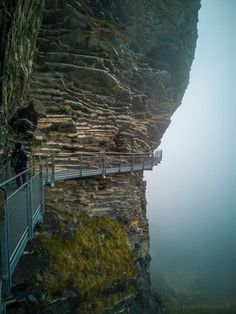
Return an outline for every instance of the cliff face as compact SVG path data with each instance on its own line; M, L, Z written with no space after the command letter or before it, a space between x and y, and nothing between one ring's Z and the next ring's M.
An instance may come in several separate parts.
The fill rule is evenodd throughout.
M197 37L197 15L199 7L199 0L120 0L114 1L96 0L79 1L73 0L46 0L45 7L43 1L24 1L13 2L10 9L2 6L3 16L7 17L0 25L3 33L2 52L3 60L1 69L2 77L2 135L9 131L9 137L3 136L6 147L18 139L25 143L27 151L37 155L54 154L57 167L66 168L78 165L80 152L85 151L95 152L99 151L140 152L153 150L160 144L161 138L170 122L170 117L179 105L187 85ZM66 233L71 240L80 228L80 215L88 214L92 217L97 216L108 216L117 221L124 231L129 242L129 247L133 254L133 261L129 260L129 252L111 250L114 254L114 258L123 253L134 268L125 279L120 269L120 277L114 277L107 286L106 293L101 293L101 288L109 276L104 276L100 284L94 284L94 289L88 289L87 294L94 294L103 300L97 310L101 311L117 302L117 306L112 312L118 311L128 306L118 302L128 296L135 298L137 291L143 298L143 310L148 309L149 281L149 235L146 214L145 186L142 173L110 176L103 180L99 179L81 181L73 180L57 183L55 188L46 190L46 210L44 231L51 240L55 232L59 238L65 239ZM17 297L22 296L17 287L24 282L26 286L25 296L33 295L42 312L55 306L57 300L66 305L68 313L81 310L85 314L85 308L80 306L85 301L92 306L98 301L90 300L88 295L79 293L76 284L55 274L56 266L47 261L40 266L36 263L36 270L40 275L32 280L34 284L26 284L26 275L15 280ZM42 241L37 240L36 248L45 248L52 260L58 255ZM64 280L60 289L48 283L46 273L53 281ZM124 247L123 235L120 240L116 239L118 248ZM104 294L112 300L110 303L104 299ZM23 270L27 259L21 261ZM111 278L114 268L111 264L110 272ZM46 293L44 299L39 291ZM24 308L31 307L24 302ZM83 271L78 266L78 273Z
M5 157L7 154L9 126L8 124L20 108L25 107L29 101L28 96L28 91L31 80L31 76L33 64L33 59L36 52L36 42L38 33L41 23L42 11L44 2L35 0L33 1L28 0L18 1L6 1L2 0L0 3L0 28L1 38L0 61L0 95L1 99L0 118L0 135L1 133L0 155ZM25 133L26 135L28 130L24 128Z
M39 51L30 94L40 114L38 126L35 136L36 144L33 149L42 152L56 152L58 157L69 157L82 150L97 151L102 149L120 151L149 151L158 146L161 137L170 122L170 117L180 102L187 83L195 45L198 1L167 1L156 1L113 1L108 5L106 1L88 1L79 3L75 1L47 1L38 40Z

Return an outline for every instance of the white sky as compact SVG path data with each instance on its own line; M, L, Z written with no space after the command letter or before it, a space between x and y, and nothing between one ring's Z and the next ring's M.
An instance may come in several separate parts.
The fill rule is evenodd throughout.
M147 194L151 239L151 251L154 263L157 255L157 260L163 257L157 254L160 247L168 244L169 248L179 245L196 252L203 249L210 251L212 247L219 252L228 248L228 253L236 251L236 142L236 0L203 0L200 12L198 25L199 35L195 57L192 67L190 83L183 99L182 104L173 116L171 124L162 140L163 162L152 172L146 172L145 176L148 184Z

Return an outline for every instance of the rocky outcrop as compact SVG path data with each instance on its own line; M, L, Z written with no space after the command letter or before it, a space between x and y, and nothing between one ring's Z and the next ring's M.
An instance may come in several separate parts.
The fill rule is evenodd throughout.
M170 122L170 117L178 106L188 82L189 72L195 48L198 1L187 3L178 1L170 7L165 1L116 1L109 5L102 1L79 2L73 1L46 1L42 26L39 33L38 44L39 50L36 69L33 76L30 95L34 100L41 115L35 137L34 152L56 153L58 157L65 152L68 158L78 151L98 151L102 149L118 151L149 151L158 146L162 135Z
M34 56L36 55L36 41L38 36L38 32L41 24L42 12L44 1L35 0L11 1L6 1L2 0L0 6L1 15L0 20L1 44L1 49L0 53L1 59L0 69L1 91L1 103L0 118L2 123L0 127L1 144L0 153L6 156L9 143L7 140L9 128L7 126L12 117L16 114L18 110L26 106L29 101L28 98L28 90L31 79L31 75L33 67Z
M2 92L2 117L5 122L4 132L9 131L11 144L19 138L27 145L27 151L40 156L54 153L57 167L64 168L78 165L81 152L99 152L103 151L128 152L147 152L153 150L160 144L161 138L169 124L171 116L179 105L187 85L197 37L197 15L199 7L199 0L188 1L182 0L119 0L115 1L95 0L46 0L40 25L43 1L17 1L12 8L13 14L5 37ZM113 303L102 302L99 312L105 311L113 313L123 312L158 313L159 307L150 303L149 252L149 234L146 213L145 185L142 172L134 174L111 175L104 179L95 179L82 181L74 180L57 183L54 188L46 190L46 209L43 233L52 240L48 241L52 246L74 238L81 226L78 220L85 214L93 218L107 216L118 223L125 232L133 259L135 271L125 284L115 276L115 271L111 266L110 274L115 280L110 281L106 291ZM48 260L35 270L40 276L32 278L36 290L25 279L17 282L17 271L15 283L16 299L25 300L19 308L24 311L31 309L45 313L53 313L63 307L65 314L85 310L83 302L88 301L86 311L92 313L91 302L86 298L94 293L93 289L88 290L86 296L65 285L54 293L42 283L51 260L55 259L56 252L46 245L40 232L35 243L37 249L47 252L40 257L49 256ZM113 254L121 254L126 242L117 240L118 253L114 249ZM27 258L35 258L35 248L21 262L23 266L28 263ZM57 272L52 266L50 277L53 282L58 281ZM19 288L23 282L25 286L23 293ZM120 294L123 286L123 292L117 298L117 286ZM12 82L15 78L17 83L15 89ZM138 306L134 304L133 299L139 300Z

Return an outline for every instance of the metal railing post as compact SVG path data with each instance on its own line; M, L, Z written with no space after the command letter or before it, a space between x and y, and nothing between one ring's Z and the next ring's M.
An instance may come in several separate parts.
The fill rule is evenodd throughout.
M4 165L3 172L3 181L7 180L7 165Z
M155 156L156 154L155 159L155 165L158 165L158 151L156 151L156 152Z
M30 173L27 173L27 181L26 185L27 189L27 216L29 231L28 233L29 237L32 237L33 233L33 224L32 217L33 203L32 186L32 176L31 178Z
M9 179L11 176L11 165L9 161L8 161L5 166L4 174L5 180Z
M132 153L131 164L131 172L133 172L134 168L134 156Z
M46 183L50 182L49 181L49 177L48 164L48 156L46 159L46 164L45 162L46 168Z
M104 151L102 154L102 167L103 165L102 173L102 177L105 178L106 174L106 154Z
M43 166L41 161L39 167L41 168L39 169L40 173L39 173L41 181L40 188L40 194L41 210L43 215L44 211L44 190L43 175Z
M33 156L32 160L33 174L34 176L35 174L35 160Z
M153 169L154 163L154 152L152 152L151 157L151 169Z
M10 258L9 237L9 215L7 205L7 193L5 189L1 187L0 188L0 245L1 269L2 289L3 297L7 295L9 292L11 283L10 268Z
M4 182L5 180L5 167L4 165L0 171L0 179L1 181L0 182Z
M146 169L145 168L145 166L144 155L142 155L142 170Z
M6 180L10 178L12 173L11 163L9 161L6 165L6 171L5 169L6 173L5 174Z
M3 283L0 277L0 313L2 314L6 314L6 308L3 295Z
M80 154L80 177L84 176L83 175L83 163L82 154Z
M3 183L6 179L6 165L3 165L2 169L1 170L1 180Z
M55 176L55 160L54 155L51 156L52 162L52 175L51 186L54 186Z

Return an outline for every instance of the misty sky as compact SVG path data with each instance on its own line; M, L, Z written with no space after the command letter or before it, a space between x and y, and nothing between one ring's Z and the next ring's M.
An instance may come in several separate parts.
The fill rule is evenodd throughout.
M222 263L224 271L228 271L231 282L236 281L236 139L236 0L202 0L202 7L199 14L199 22L198 26L199 36L194 61L192 66L190 82L181 105L172 118L172 122L162 140L163 161L154 171L145 173L148 184L147 194L151 239L151 253L153 257L153 264L157 263L164 271L166 259L176 250L199 261L203 266L206 261L210 261L214 268L214 263ZM234 264L234 268L227 265Z

